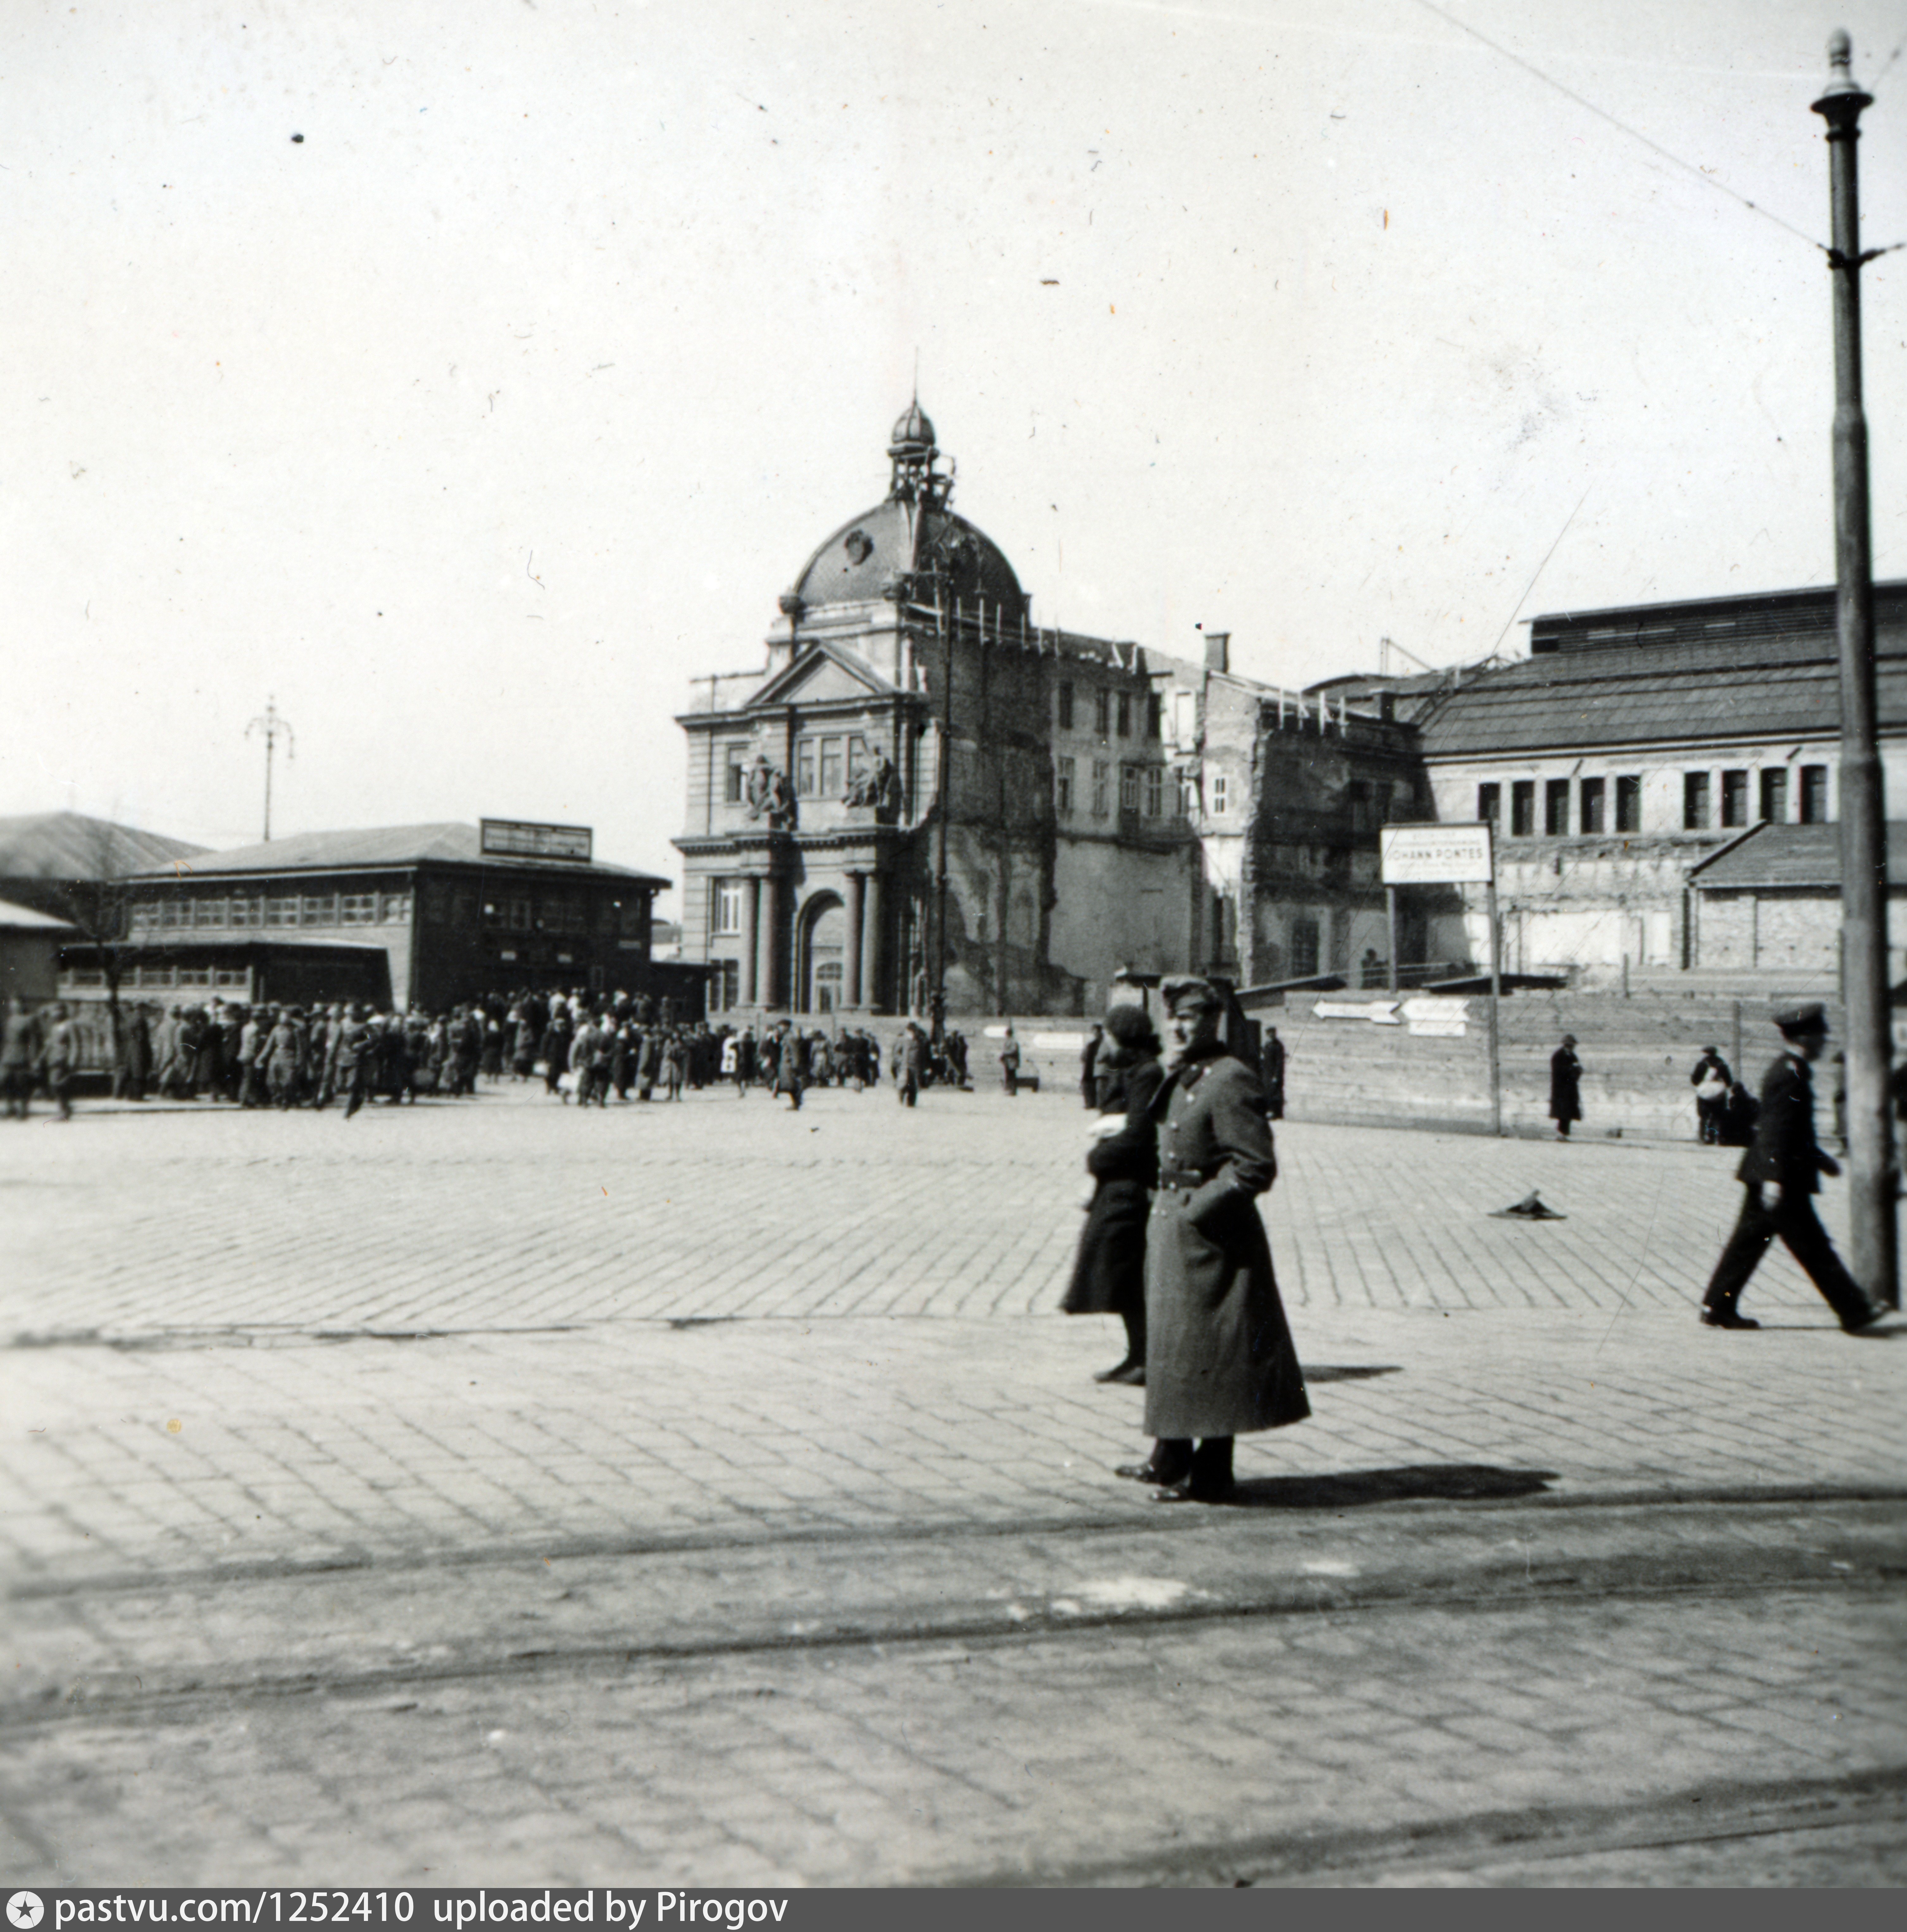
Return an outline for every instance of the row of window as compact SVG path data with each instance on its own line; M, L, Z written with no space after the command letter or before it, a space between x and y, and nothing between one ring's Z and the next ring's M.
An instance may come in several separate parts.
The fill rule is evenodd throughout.
M1098 688L1092 690L1093 728L1098 737L1128 739L1134 735L1134 726L1142 714L1144 737L1156 741L1161 736L1161 700L1157 692L1140 694ZM1060 730L1075 729L1077 710L1075 686L1070 682L1060 682L1056 689L1056 722Z
M121 973L118 985L121 992L198 987L228 991L246 989L250 983L250 974L244 970L215 969L209 967L147 966L130 967ZM103 988L106 982L103 970L84 968L63 970L58 977L61 991L85 992Z
M1163 765L1121 763L1118 768L1120 812L1156 820L1165 815L1167 802L1166 771ZM1071 815L1078 807L1079 796L1078 760L1069 754L1057 758L1056 809L1061 816ZM1110 760L1094 760L1090 766L1090 810L1092 816L1103 818L1109 815L1113 766ZM1189 809L1189 779L1180 780L1174 798L1174 816Z
M1549 836L1642 831L1642 780L1639 775L1621 775L1614 779L1613 822L1610 823L1609 781L1602 777L1550 779L1543 783L1542 832ZM1751 774L1746 768L1721 772L1720 826L1723 829L1744 829L1750 824ZM1684 773L1682 824L1688 830L1714 830L1712 774L1702 771ZM1809 764L1799 768L1799 823L1819 824L1828 822L1828 767ZM1784 766L1759 772L1759 820L1783 824L1788 818L1789 774ZM1537 836L1537 781L1524 779L1511 783L1509 836ZM1503 787L1487 782L1477 788L1477 817L1501 829Z
M136 934L196 929L245 930L304 926L336 927L409 923L412 908L410 893L373 893L215 897L180 895L160 900L140 901L131 908L130 926Z
M482 908L482 921L487 928L515 932L539 932L564 934L582 934L590 930L589 904L586 899L564 895L530 896L525 893L486 899Z

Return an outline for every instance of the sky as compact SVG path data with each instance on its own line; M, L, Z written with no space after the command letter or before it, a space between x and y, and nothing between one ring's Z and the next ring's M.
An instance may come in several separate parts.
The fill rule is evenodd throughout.
M71 808L221 848L260 835L268 704L291 725L273 766L274 832L504 816L592 825L598 856L676 878L690 681L760 665L778 597L827 533L885 494L887 434L915 387L958 471L955 502L1013 561L1038 620L1196 657L1201 628L1231 632L1234 669L1286 687L1378 665L1382 638L1429 666L1523 650L1537 612L1825 583L1833 577L1827 151L1810 110L1839 25L1872 92L1861 149L1865 245L1907 242L1907 5L1720 0L1231 0L1215 8L1137 0L294 0L10 4L0 20L0 178L10 247L0 296L0 371L10 428L0 493L10 634L0 674L0 815ZM1907 576L1907 251L1864 271L1876 574Z

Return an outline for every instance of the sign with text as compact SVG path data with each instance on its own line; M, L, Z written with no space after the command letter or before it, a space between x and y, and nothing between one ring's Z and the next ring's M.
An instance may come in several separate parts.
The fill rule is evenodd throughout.
M592 828L532 822L485 819L480 820L480 850L484 855L539 858L589 862L592 856Z
M1486 821L1472 824L1434 825L1403 824L1385 826L1380 832L1381 878L1385 886L1447 884L1489 884L1492 879L1491 826Z

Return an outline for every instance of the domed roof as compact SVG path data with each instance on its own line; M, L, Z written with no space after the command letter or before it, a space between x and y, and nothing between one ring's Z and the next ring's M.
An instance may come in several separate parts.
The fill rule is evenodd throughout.
M887 500L838 530L814 553L783 603L784 610L877 599L896 595L902 579L916 579L908 593L918 602L931 602L936 572L945 594L968 602L981 598L1015 620L1024 611L1024 598L1014 571L997 544L947 506L952 478L937 472L934 428L915 398L895 424L888 452L894 470Z
M890 458L929 458L937 454L934 424L921 409L916 398L895 424L888 452Z
M793 592L806 607L881 598L895 580L919 571L924 579L937 553L941 556L948 592L968 601L979 596L1017 616L1024 596L1011 564L994 542L960 515L944 507L924 504L913 511L922 526L917 551L909 505L891 497L836 530L814 552L796 580ZM931 601L931 586L924 580L916 593L922 601Z

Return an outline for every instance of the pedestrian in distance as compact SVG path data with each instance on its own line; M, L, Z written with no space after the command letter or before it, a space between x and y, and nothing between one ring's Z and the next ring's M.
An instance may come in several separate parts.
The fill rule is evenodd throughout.
M1011 1021L1007 1023L998 1057L1004 1089L1009 1098L1016 1096L1021 1060L1021 1050Z
M1114 1008L1105 1023L1106 1037L1096 1056L1099 1108L1085 1162L1093 1184L1072 1276L1061 1306L1067 1314L1117 1314L1124 1324L1126 1352L1119 1364L1094 1376L1096 1382L1144 1386L1146 1376L1145 1254L1150 1192L1157 1175L1156 1126L1150 1110L1165 1074L1159 1059L1162 1046L1144 1010L1133 1004Z
M71 1120L70 1084L79 1066L80 1045L77 1029L64 1004L55 1003L49 1010L49 1024L43 1048L43 1063L49 1096L58 1108L60 1120Z
M775 1095L787 1094L790 1103L790 1111L799 1111L802 1103L802 1040L790 1021L779 1022L774 1042L775 1069L772 1091Z
M6 1118L28 1119L40 1050L38 1028L19 997L8 998L3 1031L0 1031L0 1096L4 1098Z
M1105 1039L1105 1029L1101 1023L1095 1022L1081 1052L1081 1088L1083 1106L1089 1111L1099 1112L1100 1106L1096 1066Z
M1706 1046L1690 1078L1696 1094L1699 1139L1702 1144L1721 1144L1729 1092L1734 1083L1732 1072L1714 1045Z
M1221 1503L1233 1497L1234 1437L1294 1424L1310 1414L1303 1376L1279 1298L1257 1198L1270 1188L1277 1167L1256 1073L1231 1054L1219 1034L1222 1002L1207 981L1177 975L1161 985L1174 1062L1148 1111L1158 1130L1158 1183L1148 1222L1146 1256L1146 1430L1156 1438L1150 1459L1118 1473L1159 1485L1158 1501Z
M1565 1034L1556 1052L1552 1056L1549 1114L1555 1123L1556 1138L1568 1140L1571 1124L1583 1118L1581 1102L1582 1064L1576 1052L1576 1039L1573 1034Z
M1760 1324L1739 1313L1739 1298L1770 1244L1778 1235L1831 1307L1844 1330L1853 1334L1872 1327L1882 1315L1848 1272L1816 1216L1813 1200L1822 1174L1839 1175L1840 1167L1817 1143L1811 1067L1823 1054L1829 1028L1824 1006L1811 1001L1784 1008L1774 1016L1785 1046L1765 1078L1755 1137L1737 1171L1744 1190L1743 1206L1705 1294L1701 1317L1704 1326L1726 1330L1755 1330Z
M1267 1028L1261 1050L1261 1081L1264 1098L1266 1118L1275 1121L1284 1118L1285 1100L1286 1048L1275 1027Z
M901 1104L910 1108L916 1106L926 1059L926 1042L919 1028L910 1022L903 1034L895 1060L897 1091Z

